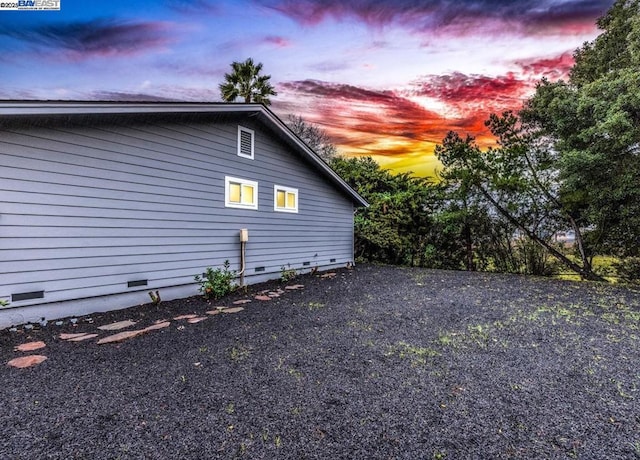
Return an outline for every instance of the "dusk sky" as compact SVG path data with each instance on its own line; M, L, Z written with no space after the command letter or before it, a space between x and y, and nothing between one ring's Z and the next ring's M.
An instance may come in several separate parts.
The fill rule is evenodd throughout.
M278 92L270 108L283 119L293 113L325 128L340 151L348 155L370 155L388 169L431 176L437 164L432 151L449 130L472 134L485 146L491 142L483 123L490 113L519 107L543 75L552 80L566 77L575 48L598 35L594 22L613 4L613 0L246 0L242 1L176 0L100 1L60 0L60 11L0 11L0 64L2 68L1 99L108 100L171 100L220 102L218 86L233 61L242 61L249 57L262 64Z

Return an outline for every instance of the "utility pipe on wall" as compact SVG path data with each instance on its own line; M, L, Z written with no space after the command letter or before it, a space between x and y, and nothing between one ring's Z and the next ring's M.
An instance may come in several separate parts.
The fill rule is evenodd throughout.
M246 266L245 254L246 244L248 241L248 229L240 229L240 235L241 251L240 258L241 264L240 271L238 274L240 277L240 286L243 287L244 285L244 274Z

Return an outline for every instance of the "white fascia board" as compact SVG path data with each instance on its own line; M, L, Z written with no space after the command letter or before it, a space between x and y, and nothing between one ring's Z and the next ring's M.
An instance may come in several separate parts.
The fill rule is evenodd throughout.
M116 102L112 103L106 102L49 102L45 101L35 102L18 101L20 102L0 102L0 115L9 116L40 115L65 115L88 114L125 114L148 113L222 113L245 112L261 112L262 106L257 104L199 103L122 103Z

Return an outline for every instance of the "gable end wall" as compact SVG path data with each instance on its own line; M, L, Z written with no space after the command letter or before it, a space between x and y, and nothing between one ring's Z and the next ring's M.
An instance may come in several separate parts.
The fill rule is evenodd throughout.
M255 120L245 119L239 124L255 131L255 159L237 156L238 123L163 122L122 126L113 124L79 127L6 128L0 135L0 299L11 300L11 294L44 291L44 298L19 301L0 311L0 327L32 320L24 306L49 304L36 313L49 319L69 315L64 305L77 304L105 305L99 309L119 308L148 301L147 291L159 289L164 298L197 294L193 277L207 266L220 267L227 258L235 271L240 269L239 229L249 229L246 257L245 283L249 284L279 277L282 266L298 269L341 267L353 259L353 203ZM224 179L226 175L259 182L259 205L257 211L224 207ZM273 206L274 184L299 189L299 213L274 212ZM148 285L127 287L130 281L147 280ZM126 301L117 301L114 294L126 294Z

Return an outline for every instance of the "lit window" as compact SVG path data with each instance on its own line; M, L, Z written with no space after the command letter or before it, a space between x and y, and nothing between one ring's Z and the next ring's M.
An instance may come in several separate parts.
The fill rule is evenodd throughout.
M226 176L225 179L225 206L230 207L249 209L258 209L258 182Z
M275 185L274 188L274 210L282 212L298 212L298 191L297 189Z
M243 127L238 125L238 139L237 152L238 156L250 159L254 159L254 131Z

